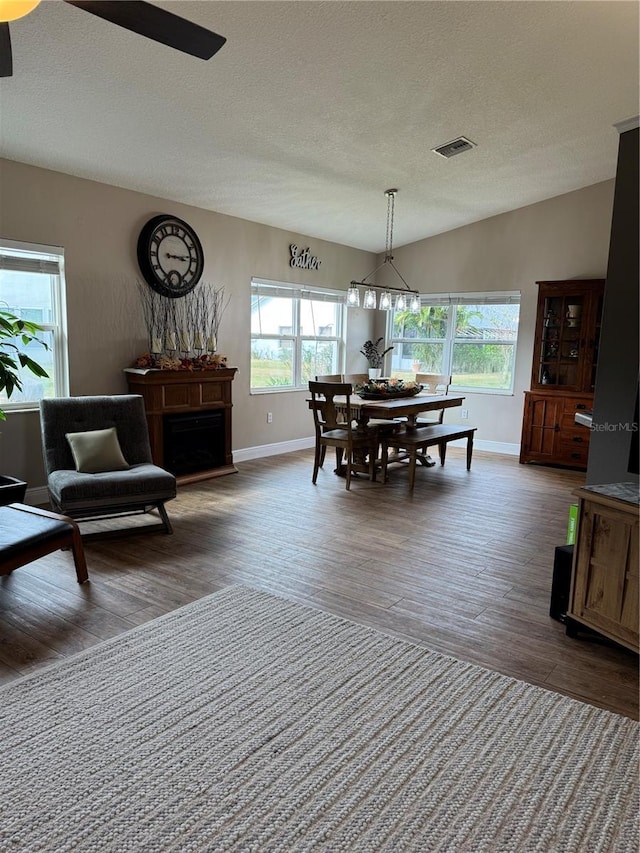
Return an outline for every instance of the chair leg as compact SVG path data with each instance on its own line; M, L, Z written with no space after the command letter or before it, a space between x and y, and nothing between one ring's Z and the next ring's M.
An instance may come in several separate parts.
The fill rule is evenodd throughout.
M409 487L410 491L414 491L415 480L415 476L417 457L417 450L415 447L410 450L409 471Z
M315 446L314 461L314 467L312 479L312 483L316 484L317 477L318 471L321 466L321 451L327 448L324 444L321 446L317 441Z
M377 443L374 448L371 448L369 455L369 475L370 481L375 482L376 480L376 467L378 446Z
M324 464L326 453L326 445L321 445L320 452L319 467L322 468Z
M348 448L346 454L346 489L350 491L351 476L353 460L353 452L352 448Z
M387 482L388 450L388 446L387 442L384 438L381 444L381 468L382 482L385 483Z
M172 526L170 521L164 504L158 504L157 509L161 519L164 526L165 532L168 534L172 534L173 532Z
M88 580L88 574L84 549L80 532L78 525L72 519L66 518L73 526L73 530L71 542L71 547L78 583L81 584Z

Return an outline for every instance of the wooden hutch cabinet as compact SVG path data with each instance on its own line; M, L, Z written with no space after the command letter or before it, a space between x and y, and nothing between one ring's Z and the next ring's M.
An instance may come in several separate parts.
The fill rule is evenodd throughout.
M639 587L639 526L638 485L631 483L588 486L574 491L579 500L578 522L575 546L569 609L567 615L567 633L571 636L576 633L575 623L587 626L635 651L639 651L638 605Z
M589 428L575 423L575 413L592 411L605 283L603 279L537 282L539 289L531 383L531 390L526 392L520 457L520 461L563 465L586 470L590 433Z

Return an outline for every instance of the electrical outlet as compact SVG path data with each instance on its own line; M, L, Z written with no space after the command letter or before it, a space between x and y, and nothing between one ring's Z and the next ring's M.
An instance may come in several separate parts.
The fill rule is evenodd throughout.
M461 418L464 419L468 419L468 410L463 408L462 410L461 408Z
M270 424L273 422L273 416L272 412L268 412L267 415L267 423Z

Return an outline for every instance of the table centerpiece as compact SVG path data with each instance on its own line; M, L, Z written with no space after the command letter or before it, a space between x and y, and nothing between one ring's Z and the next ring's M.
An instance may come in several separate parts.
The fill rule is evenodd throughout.
M371 379L365 383L356 386L355 391L362 399L374 400L379 399L390 399L408 397L412 397L418 394L422 390L423 386L413 381L406 381L401 379L389 378L382 379Z

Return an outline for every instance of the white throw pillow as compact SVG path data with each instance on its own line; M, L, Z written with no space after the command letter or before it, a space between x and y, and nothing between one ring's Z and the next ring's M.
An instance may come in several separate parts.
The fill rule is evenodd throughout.
M66 437L69 442L74 459L77 471L83 473L96 473L129 469L130 467L123 456L118 440L116 428L112 428L73 433L67 433Z

